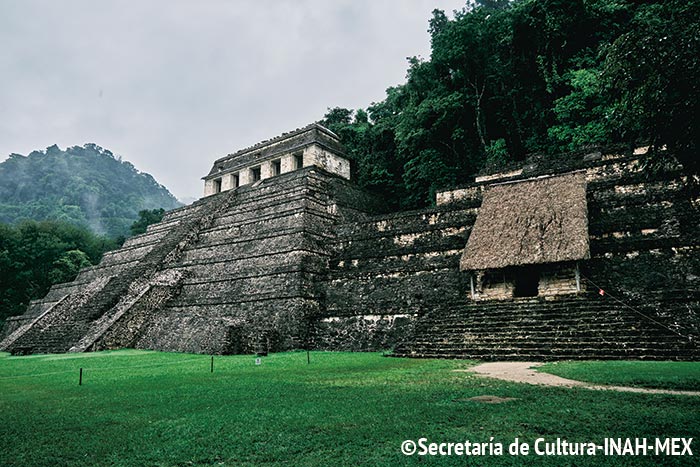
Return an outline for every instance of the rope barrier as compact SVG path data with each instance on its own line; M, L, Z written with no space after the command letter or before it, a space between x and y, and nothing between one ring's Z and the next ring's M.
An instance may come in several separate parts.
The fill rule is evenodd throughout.
M625 307L629 309L648 320L669 331L685 339L694 344L692 336L688 336L684 335L660 322L640 311L634 307L623 301L614 296L597 284L584 275L580 274L581 277L586 281L603 292L603 294L608 296L615 301Z

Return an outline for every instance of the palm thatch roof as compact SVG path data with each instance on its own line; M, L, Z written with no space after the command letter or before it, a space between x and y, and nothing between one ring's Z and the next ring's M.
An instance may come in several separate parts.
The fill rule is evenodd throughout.
M495 269L513 266L580 260L589 257L589 246L585 175L582 171L563 175L538 178L516 182L491 185L484 189L483 201L460 263L460 270L472 270Z

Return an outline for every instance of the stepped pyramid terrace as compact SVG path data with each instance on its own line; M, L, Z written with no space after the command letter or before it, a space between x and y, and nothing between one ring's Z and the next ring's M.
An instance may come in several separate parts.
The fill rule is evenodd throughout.
M653 173L641 169L648 157L645 150L584 151L548 161L533 159L508 172L478 176L472 184L438 192L434 208L384 214L382 200L353 184L352 167L337 136L316 123L217 159L204 180L204 197L190 205L171 211L144 234L129 238L119 250L105 254L99 265L81 270L74 282L54 285L44 298L32 302L24 314L7 320L0 349L17 354L96 351L123 347L212 354L267 352L294 349L360 350L392 349L397 356L496 359L632 358L649 359L697 359L700 333L700 196L681 166L670 163Z

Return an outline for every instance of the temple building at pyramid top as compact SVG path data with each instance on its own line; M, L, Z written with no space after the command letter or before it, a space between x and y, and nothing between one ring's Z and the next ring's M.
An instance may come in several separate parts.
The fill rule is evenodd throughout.
M321 125L315 123L308 126L250 147L216 160L209 174L203 178L205 182L204 193L207 196L232 189L305 167L314 166L346 179L350 179L350 162L345 158L343 148L335 134Z

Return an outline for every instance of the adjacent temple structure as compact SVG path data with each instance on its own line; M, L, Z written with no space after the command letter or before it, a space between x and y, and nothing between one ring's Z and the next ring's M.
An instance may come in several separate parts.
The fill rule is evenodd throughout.
M193 204L171 211L144 234L129 238L121 249L105 254L99 265L82 270L74 282L54 285L44 299L33 301L24 315L8 319L0 349L16 354L89 351L124 347L213 354L251 353L295 349L363 350L390 349L399 356L501 359L624 358L697 359L700 324L700 224L698 191L679 166L671 164L655 172L643 171L646 151L583 152L555 160L530 160L509 172L478 177L473 184L439 192L433 208L384 214L382 201L351 183L351 166L336 135L316 123L216 160L204 181L204 197Z

